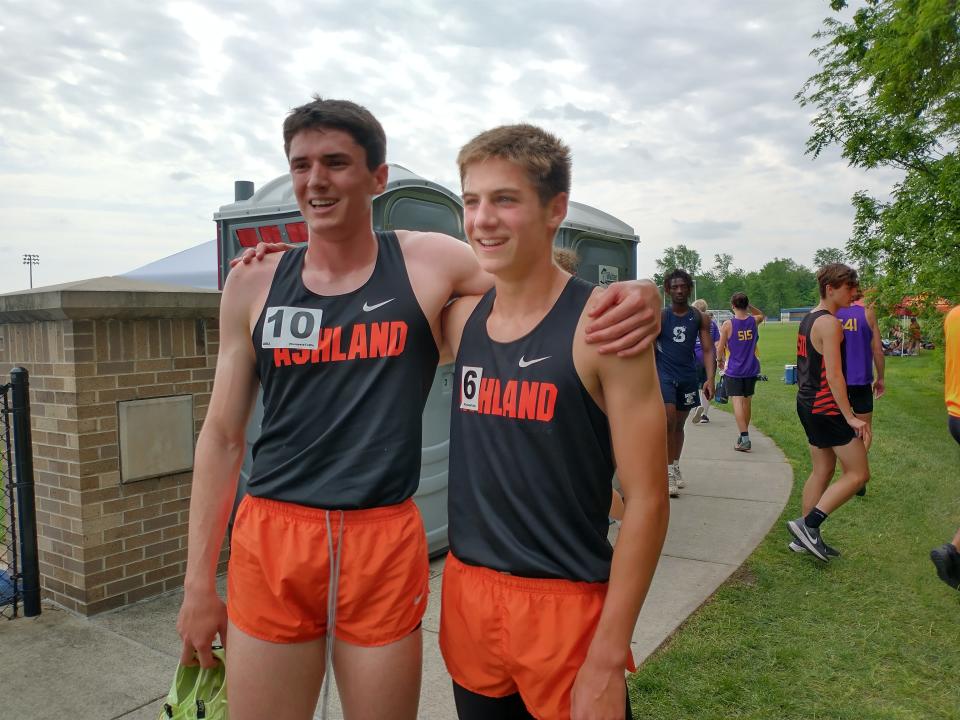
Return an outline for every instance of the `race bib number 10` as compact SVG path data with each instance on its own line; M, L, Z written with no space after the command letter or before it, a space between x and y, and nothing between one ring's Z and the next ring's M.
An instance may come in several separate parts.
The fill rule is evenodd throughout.
M319 344L322 310L317 309L282 306L267 307L262 336L262 348L273 348L316 349Z
M472 411L478 411L478 405L479 391L483 373L482 367L473 367L463 366L462 371L460 390L460 409Z

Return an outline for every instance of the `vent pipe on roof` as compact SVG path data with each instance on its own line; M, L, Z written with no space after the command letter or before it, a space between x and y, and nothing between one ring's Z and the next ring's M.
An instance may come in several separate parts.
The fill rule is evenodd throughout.
M235 202L246 200L254 196L255 188L253 181L242 180L237 180L234 184L234 190Z

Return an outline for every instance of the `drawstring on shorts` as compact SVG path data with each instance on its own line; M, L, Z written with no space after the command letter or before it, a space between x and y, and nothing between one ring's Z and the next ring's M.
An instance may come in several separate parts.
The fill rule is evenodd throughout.
M335 638L338 585L340 575L344 518L343 510L332 511L339 513L338 534L335 548L334 544L330 516L331 511L327 510L325 514L329 564L329 579L327 605L327 626L325 656L325 669L321 692L322 700L321 718L325 720L328 716L328 706L330 687L330 677L333 670L333 658Z

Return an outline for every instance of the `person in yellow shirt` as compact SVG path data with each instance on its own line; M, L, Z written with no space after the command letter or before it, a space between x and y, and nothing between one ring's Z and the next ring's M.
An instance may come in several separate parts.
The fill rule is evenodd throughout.
M960 304L949 312L944 321L945 347L945 399L948 415L948 427L953 438L960 444ZM941 580L956 589L960 590L960 528L952 541L932 550L930 556Z

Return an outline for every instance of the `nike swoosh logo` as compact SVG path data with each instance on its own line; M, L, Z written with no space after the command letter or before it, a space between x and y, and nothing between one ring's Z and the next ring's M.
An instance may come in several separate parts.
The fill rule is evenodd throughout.
M524 368L529 366L543 361L553 356L547 356L526 361L522 355L519 361L519 368Z
M372 305L368 305L368 303L364 301L363 309L365 312L369 312L379 308L395 300L395 298L392 298L385 301Z

